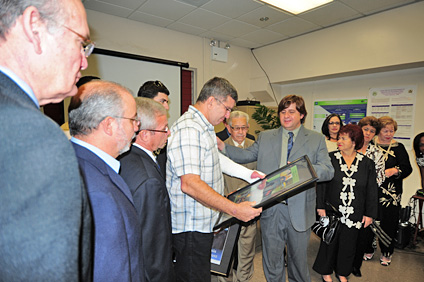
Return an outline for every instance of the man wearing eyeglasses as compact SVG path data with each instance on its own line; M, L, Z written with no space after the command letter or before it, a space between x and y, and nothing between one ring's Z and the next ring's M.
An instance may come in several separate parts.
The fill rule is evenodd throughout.
M188 109L173 125L168 143L167 180L167 188L170 196L173 240L176 263L174 264L177 281L188 281L193 282L210 280L210 268L211 250L213 239L213 228L218 218L218 211L222 211L243 221L247 222L258 216L262 209L256 209L251 206L256 203L248 202L237 204L222 196L224 192L223 167L221 167L214 126L222 122L224 118L228 118L238 98L236 90L229 81L223 78L215 77L208 81L203 87L195 104Z
M136 97L137 109L137 115L140 122L140 129L132 146L130 151L121 156L120 160L121 164L121 169L120 174L129 186L134 199L134 203L138 213L142 235L141 244L145 267L145 271L146 281L169 282L175 281L172 258L172 244L171 213L168 192L166 188L165 176L160 169L154 152L164 147L170 132L168 128L167 111L160 103L148 98Z
M78 159L81 172L85 181L93 213L95 234L94 239L94 281L145 281L143 259L141 251L141 229L137 212L130 189L119 174L120 163L116 158L129 149L131 142L139 128L140 123L137 116L136 103L129 90L113 82L94 80L81 87L77 95L82 97L81 104L69 113L69 126L72 137L71 141Z
M252 279L254 270L253 262L255 253L256 227L256 220L255 222L245 223L242 226L237 244L237 268L231 272L228 278L219 277L219 281L249 281ZM225 143L240 148L248 148L255 142L252 140L247 138L247 134L249 127L249 115L241 111L232 111L228 119L228 130L231 136L223 142ZM225 190L225 195L227 195L249 184L249 183L238 178L227 175L224 175ZM243 165L252 170L256 169L256 162L252 162Z
M82 183L75 154L66 137L57 125L41 113L40 106L50 103L62 101L65 97L75 95L77 91L75 84L81 75L79 71L87 68L87 57L95 46L90 40L85 10L80 0L55 1L57 0L21 1L0 0L0 161L0 281L91 281L92 254L91 250L92 220L86 191Z
M149 98L160 103L165 109L169 111L169 97L170 93L167 87L160 81L156 80L157 81L146 81L139 89L137 96L142 97ZM157 161L164 176L166 175L166 164L167 158L166 151L166 144L165 147L158 149L155 153L157 156Z

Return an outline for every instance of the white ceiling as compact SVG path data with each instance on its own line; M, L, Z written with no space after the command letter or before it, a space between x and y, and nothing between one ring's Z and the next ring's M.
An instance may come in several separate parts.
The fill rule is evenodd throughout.
M268 6L253 0L83 0L84 6L89 9L177 31L202 37L221 41L221 48L227 43L248 48L256 48L322 29L345 22L357 19L390 9L391 9L423 0L336 0L328 4L295 16L289 13L274 9ZM268 17L268 21L260 21L261 17Z

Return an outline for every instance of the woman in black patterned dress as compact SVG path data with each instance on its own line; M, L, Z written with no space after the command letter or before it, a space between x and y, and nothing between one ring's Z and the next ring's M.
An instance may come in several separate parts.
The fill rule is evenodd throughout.
M403 190L403 179L411 174L412 168L409 160L409 156L403 144L398 142L393 139L394 135L397 130L397 122L388 116L378 118L382 128L379 134L374 140L375 146L382 152L385 163L385 171L386 179L383 184L379 187L379 216L380 224L385 233L389 235L392 241L388 247L380 242L381 255L380 260L381 265L386 266L390 265L394 248L394 240L397 231L399 220L399 212L401 207L400 203Z
M326 201L336 208L341 215L341 219L338 230L331 244L328 245L322 241L313 268L317 272L322 275L322 281L331 281L331 275L334 271L339 281L347 281L347 276L351 273L356 249L357 238L359 231L362 227L366 228L377 215L377 191L376 172L374 163L367 157L356 151L362 148L363 142L363 133L361 129L358 125L348 124L339 131L338 150L329 153L335 172L333 179L325 184L322 189L317 189L317 211L320 216L326 216Z

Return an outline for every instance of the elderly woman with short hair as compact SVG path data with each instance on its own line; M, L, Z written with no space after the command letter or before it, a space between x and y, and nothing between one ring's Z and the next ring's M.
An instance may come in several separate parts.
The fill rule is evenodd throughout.
M348 124L339 130L338 145L338 150L329 153L335 171L334 178L325 184L323 189L318 189L317 205L318 213L321 217L326 216L328 206L327 202L337 210L340 216L340 224L333 240L329 245L321 240L319 251L313 267L315 271L322 275L322 281L331 281L331 274L335 271L338 281L347 281L347 276L351 273L354 259L358 234L360 229L368 226L377 215L377 187L375 165L370 159L357 151L363 146L363 133L361 129L358 125Z
M379 218L381 222L381 226L385 233L391 237L392 241L390 245L386 246L380 242L381 254L380 261L381 265L386 266L390 265L393 252L394 252L394 241L398 226L401 197L403 190L403 179L410 175L412 171L412 167L409 160L409 156L403 144L398 142L393 139L394 135L397 130L397 122L387 115L378 119L382 127L374 142L377 148L382 152L385 163L385 173L386 179L379 188Z

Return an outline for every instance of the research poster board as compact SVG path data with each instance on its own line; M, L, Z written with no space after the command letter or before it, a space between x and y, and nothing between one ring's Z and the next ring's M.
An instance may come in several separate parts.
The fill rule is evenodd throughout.
M342 119L344 124L357 124L361 119L367 115L367 99L363 98L357 98L359 99L341 100L336 100L314 101L314 110L313 129L318 132L321 132L321 128L324 121L327 116L331 114L335 113L340 115Z
M369 93L367 110L369 114L378 118L384 116L391 116L397 123L398 127L394 137L395 140L404 144L407 150L411 149L414 136L414 122L417 86L415 85L407 85L409 86L390 87L374 88L370 88Z

